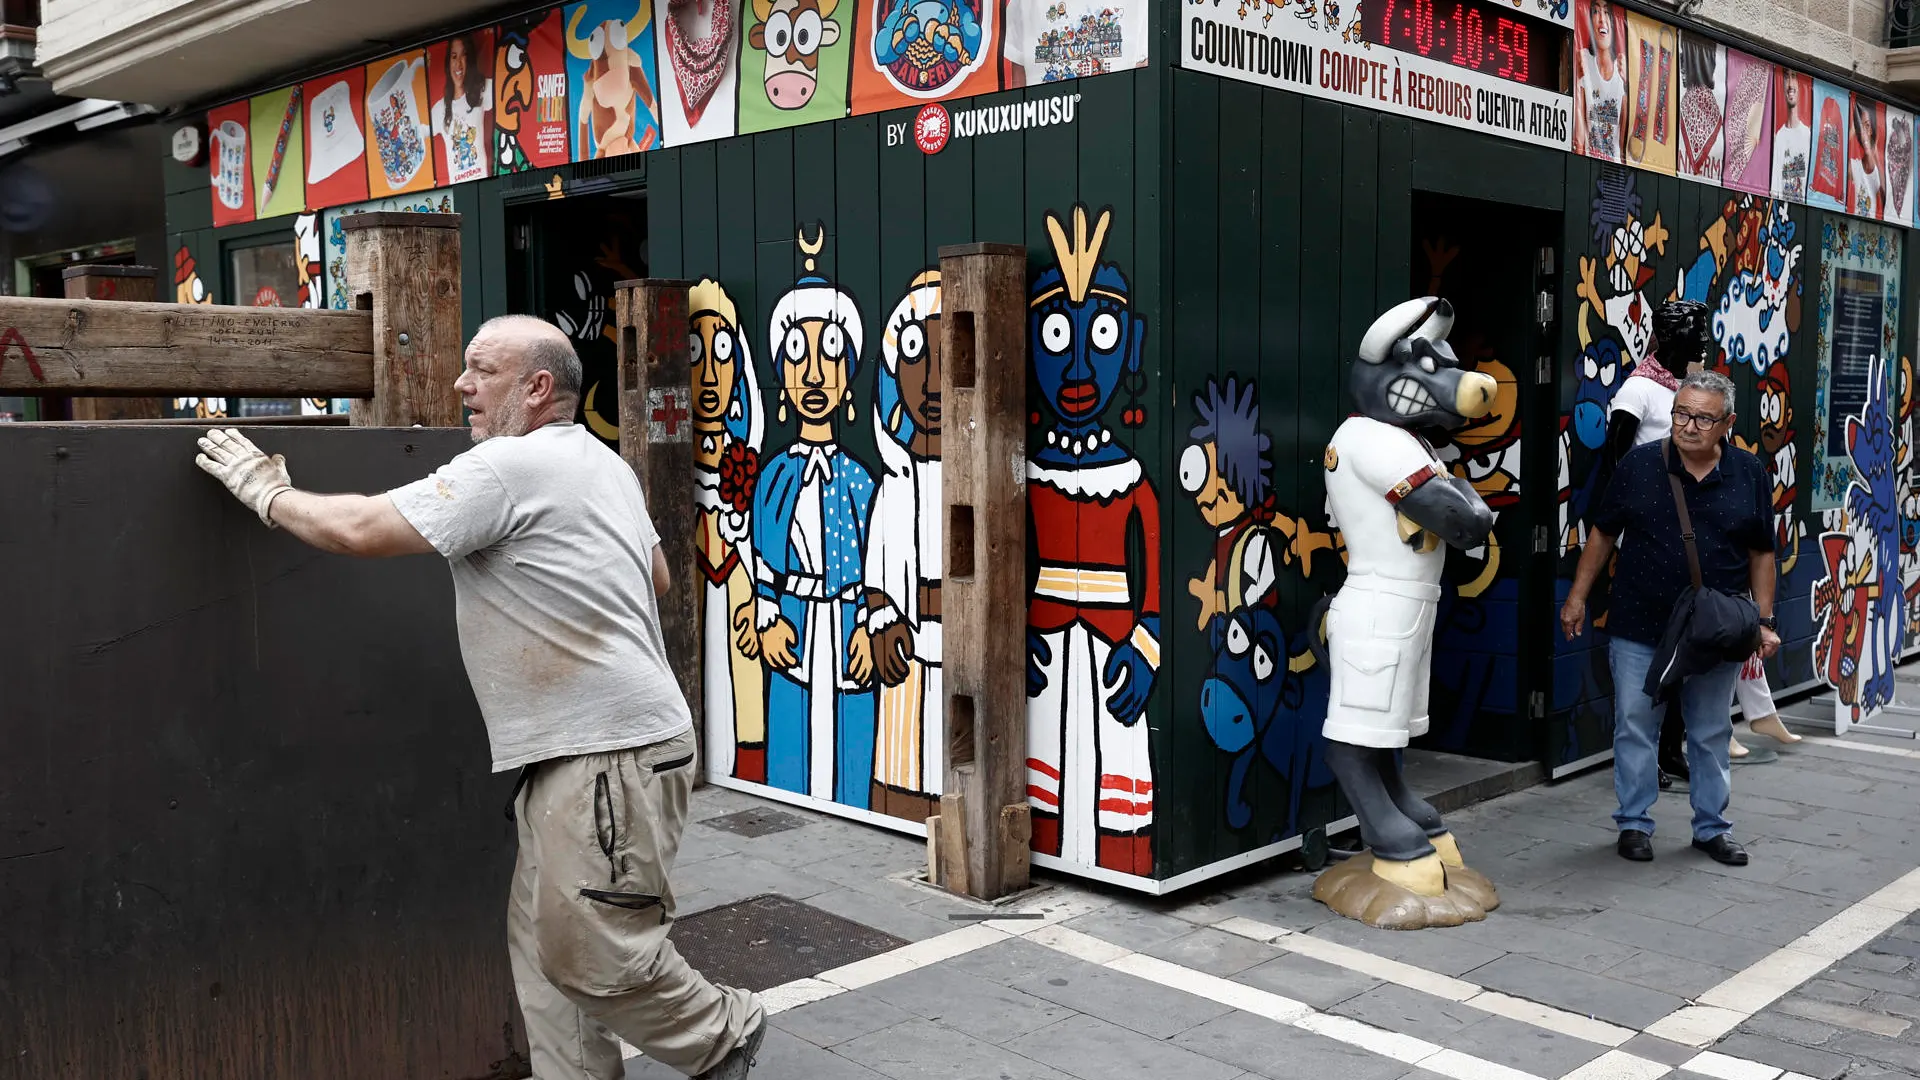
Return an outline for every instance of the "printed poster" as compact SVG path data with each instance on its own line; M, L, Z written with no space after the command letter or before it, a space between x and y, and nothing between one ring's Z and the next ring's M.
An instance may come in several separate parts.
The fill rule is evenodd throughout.
M208 137L207 153L210 172L212 208L212 223L216 227L254 220L255 196L250 133L250 103L242 101L209 111L207 123Z
M366 155L365 70L359 67L304 83L302 89L304 120L307 199L310 207L325 207L363 200L368 197L368 175L364 160Z
M1627 115L1627 133L1623 155L1625 163L1644 169L1671 175L1677 170L1676 132L1678 31L1673 27L1638 14L1627 14L1630 87Z
M1680 176L1717 186L1722 182L1725 149L1726 51L1724 46L1700 35L1682 33L1680 40L1680 97L1677 120L1680 138L1678 160Z
M491 172L493 30L483 29L435 43L427 48L427 76L431 97L429 125L434 141L436 170L441 184L450 185L486 178Z
M738 104L738 69L743 31L742 13L751 18L751 7L736 0L667 0L664 15L658 21L654 36L660 80L661 120L666 145L673 146L731 136L736 130Z
M982 0L854 0L859 3L851 94L854 115L918 106L926 101L990 93L999 90L1000 21L997 2Z
M651 0L588 0L563 7L569 91L576 111L571 120L572 160L587 161L641 152L660 147Z
M1817 372L1812 507L1815 512L1841 507L1854 470L1847 442L1847 419L1861 414L1873 392L1876 367L1881 378L1893 383L1898 377L1898 337L1902 236L1893 228L1861 220L1837 219L1825 224L1819 265L1821 274L1816 345Z
M1852 95L1848 147L1847 205L1849 212L1864 217L1877 219L1883 216L1886 190L1885 140L1885 105L1862 95Z
M304 178L304 140L302 118L302 86L293 86L255 96L250 101L250 158L256 187L255 218L260 219L303 212L307 206Z
M1145 66L1149 58L1149 0L1005 0L1004 87L1013 88L1067 80Z
M455 213L453 193L449 190L443 190L374 200L330 208L320 212L320 236L324 244L324 299L327 307L346 311L349 307L349 291L346 280L346 241L341 219L354 214L376 212Z
M1885 178L1885 201L1883 218L1891 223L1910 227L1914 222L1915 196L1915 172L1914 115L1898 108L1885 107L1886 131L1884 162Z
M1627 32L1625 15L1605 0L1578 0L1576 5L1573 152L1617 163L1622 162L1625 142L1628 86Z
M1771 187L1771 102L1774 73L1774 66L1735 49L1727 49L1727 105L1725 121L1725 161L1723 175L1723 186L1750 193L1766 195Z
M771 0L769 14L762 20L753 8L748 12L754 16L746 29L739 74L739 132L752 133L842 117L847 113L852 39L851 26L854 0L821 0L817 10L799 10L792 0Z
M370 198L378 198L433 188L437 184L431 151L431 130L427 121L428 97L424 51L416 50L374 62L366 66L367 166Z
M1846 210L1850 139L1848 116L1851 100L1850 92L1817 78L1814 82L1814 117L1808 203L1829 210Z
M1782 67L1775 69L1775 88L1773 101L1772 196L1800 203L1807 202L1812 133L1811 122L1813 111L1813 81L1810 75Z
M567 80L561 11L557 8L506 21L496 28L493 84L494 104L494 163L496 176L565 164L570 156Z

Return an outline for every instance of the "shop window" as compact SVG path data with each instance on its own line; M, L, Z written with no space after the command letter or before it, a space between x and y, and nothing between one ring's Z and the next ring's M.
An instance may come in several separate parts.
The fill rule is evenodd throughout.
M296 265L297 242L290 235L286 240L229 248L227 281L230 303L240 306L267 307L297 307L300 287ZM297 414L302 411L299 399L237 398L232 416L276 416Z

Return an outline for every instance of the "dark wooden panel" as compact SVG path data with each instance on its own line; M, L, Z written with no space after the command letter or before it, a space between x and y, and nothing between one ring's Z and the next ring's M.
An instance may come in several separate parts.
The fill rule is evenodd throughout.
M648 253L651 273L662 275L682 275L689 272L682 244L682 219L687 198L681 182L680 149L661 150L649 168L648 191Z
M1561 182L1561 159L1569 156L1561 152L1434 123L1420 122L1412 124L1413 187L1546 209L1560 209L1570 202L1583 206L1579 199L1570 199Z
M925 158L925 196L926 212L925 257L932 266L941 246L973 242L1017 243L1017 233L1002 239L979 234L975 228L976 196L974 185L974 150L978 139L951 139L939 153ZM882 154L906 153L920 154L911 136L912 113L887 114L897 123L909 123L904 145L893 147L879 146ZM991 198L1001 193L995 188L979 194ZM877 146L882 142L876 128L871 137ZM883 117L866 118L870 123Z
M1339 253L1375 252L1378 232L1378 114L1348 108L1342 117L1342 184L1339 198L1341 235ZM1377 281L1367 258L1355 259L1349 254L1340 259L1341 301L1339 309L1338 355L1342 364L1340 386L1345 393L1345 365L1356 355L1360 339L1382 308L1376 293Z
M794 169L794 133L790 128L753 136L754 154L755 235L758 242L790 241L794 238L795 216Z
M718 182L716 143L693 143L681 150L682 214L682 264L708 274L717 262L719 220L723 213L717 200Z
M973 143L973 181L976 198L974 214L976 235L981 240L991 242L1021 243L1028 234L1029 210L1020 178L1026 174L1025 141L1014 135L989 135L978 133L967 142ZM987 99L996 102L1013 100L1014 95L1006 94ZM1031 216L1037 220L1042 208L1031 208Z
M99 1076L228 1080L325 1076L514 1077L528 1074L503 933L514 833L500 817L513 777L489 773L488 746L457 647L449 576L438 557L366 562L323 555L261 524L191 463L198 431L189 427L47 428L0 428L0 501L41 511L0 516L0 549L11 566L9 603L39 617L0 619L0 745L0 911L0 1077ZM469 445L465 431L277 428L251 434L317 490L378 491L417 478Z
M764 352L762 327L754 327L754 313L758 312L755 271L756 202L755 193L754 140L737 138L721 141L717 150L716 202L718 207L717 264L711 267L688 266L683 277L715 276L726 287L749 333L753 356Z

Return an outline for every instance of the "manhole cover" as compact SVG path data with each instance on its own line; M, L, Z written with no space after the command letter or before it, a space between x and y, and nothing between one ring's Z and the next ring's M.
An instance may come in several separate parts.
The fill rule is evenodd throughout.
M707 911L676 921L669 937L688 964L716 983L759 991L829 970L906 945L904 940L785 897L768 894Z
M757 808L703 820L698 824L747 837L759 837L804 826L809 823L804 819L775 809Z

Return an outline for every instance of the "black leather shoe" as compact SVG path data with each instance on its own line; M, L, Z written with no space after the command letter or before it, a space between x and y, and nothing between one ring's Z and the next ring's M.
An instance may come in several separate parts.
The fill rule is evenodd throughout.
M1662 769L1657 770L1657 784L1659 789L1664 791L1670 789L1673 783L1673 778Z
M1684 782L1690 779L1690 771L1688 762L1683 755L1662 756L1658 762L1658 770L1676 780Z
M1620 832L1617 845L1618 855L1632 861L1651 861L1654 857L1649 834L1643 831L1630 829Z
M1732 838L1730 834L1723 833L1708 840L1694 839L1691 844L1694 848L1706 853L1716 861L1729 866L1746 866L1750 860L1744 848Z

